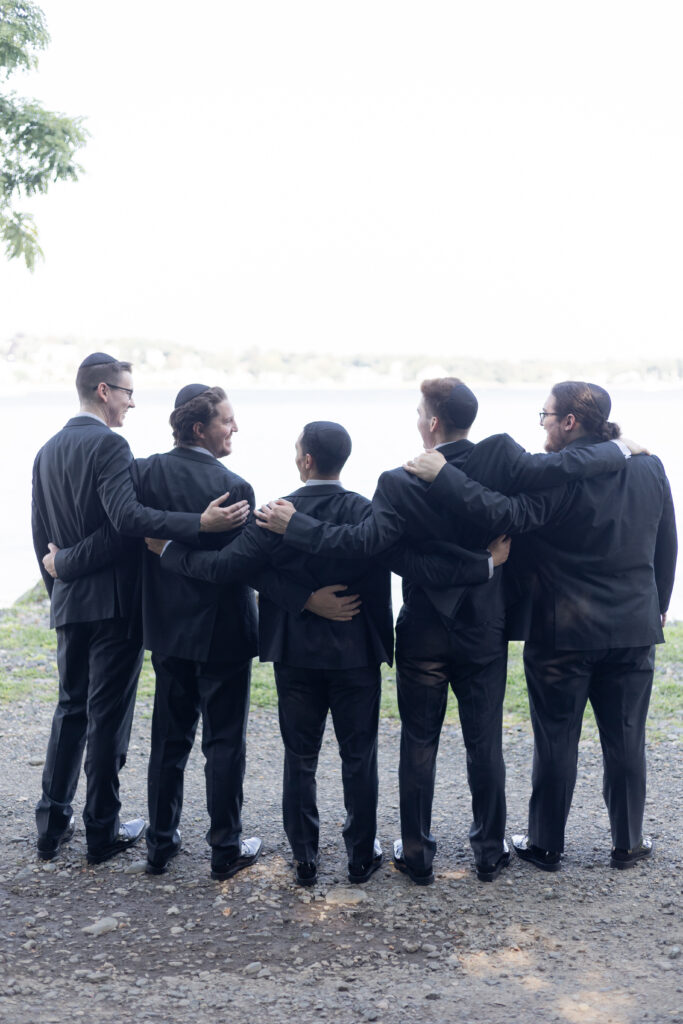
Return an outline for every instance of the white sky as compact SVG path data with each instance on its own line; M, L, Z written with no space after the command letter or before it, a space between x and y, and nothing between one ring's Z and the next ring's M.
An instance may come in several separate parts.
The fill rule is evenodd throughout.
M13 87L55 109L86 116L92 138L81 159L88 172L77 185L63 184L35 204L46 261L32 276L21 265L0 263L0 340L17 331L95 339L145 337L200 345L344 351L462 352L499 357L547 356L550 347L585 358L622 354L629 357L681 355L683 255L682 5L675 2L462 2L214 0L194 5L173 0L42 0L53 41L36 76L13 75Z

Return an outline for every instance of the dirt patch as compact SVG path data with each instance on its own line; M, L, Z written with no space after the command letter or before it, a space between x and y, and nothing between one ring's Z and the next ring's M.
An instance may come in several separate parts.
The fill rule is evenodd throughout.
M418 888L390 865L391 842L398 834L398 725L383 721L380 734L380 835L387 861L366 886L348 885L341 830L344 815L336 745L328 729L318 773L322 828L322 860L319 884L308 890L295 886L280 815L282 755L276 715L268 710L251 712L244 817L245 835L261 835L265 851L258 865L224 883L210 881L202 759L198 739L187 770L182 851L163 877L142 874L143 846L96 868L86 865L83 827L53 863L36 861L33 813L52 711L46 703L28 700L5 706L0 734L0 784L3 859L0 870L0 1019L17 1024L48 1024L70 1018L97 1021L289 1022L297 1021L486 1022L531 1021L608 1024L636 1021L683 1022L681 891L681 787L683 764L677 744L666 742L651 746L646 826L657 842L654 859L622 873L609 868L609 829L601 795L601 757L593 740L582 743L579 776L562 871L551 876L515 860L494 884L481 884L474 875L468 842L469 804L462 745L457 729L446 726L440 752L433 828L439 844L434 887ZM524 727L505 734L510 832L525 830L532 737ZM151 704L141 702L135 720L128 765L121 776L125 816L144 815Z

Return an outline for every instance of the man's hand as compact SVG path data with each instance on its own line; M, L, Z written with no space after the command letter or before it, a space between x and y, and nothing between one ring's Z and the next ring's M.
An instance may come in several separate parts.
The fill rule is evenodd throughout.
M362 602L357 594L337 597L337 593L348 589L347 585L330 585L312 592L303 608L323 618L335 621L348 621L358 614Z
M492 557L494 566L502 565L508 559L511 545L511 538L502 534L488 545L488 550Z
M243 526L249 516L249 506L247 501L243 500L222 508L222 503L228 499L230 491L226 493L211 501L200 517L200 532L209 532L213 533L230 531Z
M636 442L622 436L618 439L628 447L632 455L650 455L651 452Z
M45 569L50 576L56 579L58 578L54 562L55 556L60 549L52 543L48 542L49 553L42 558L42 563Z
M257 525L272 532L280 534L284 534L289 523L296 510L293 504L285 499L279 499L267 503L259 509L255 510L255 516Z
M429 483L433 481L446 463L444 456L436 450L432 449L423 453L403 464L403 468L410 473Z
M145 542L148 549L152 553L160 556L168 542L166 539L162 539L145 537Z
M667 613L662 613L661 616L661 624L662 628L664 628L666 624L667 620Z

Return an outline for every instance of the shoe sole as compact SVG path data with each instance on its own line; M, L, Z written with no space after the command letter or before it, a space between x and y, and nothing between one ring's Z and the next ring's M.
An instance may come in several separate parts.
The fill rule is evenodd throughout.
M88 864L95 865L106 862L121 853L131 848L141 839L144 834L144 827L138 836L130 840L126 841L121 845L117 846L109 851L101 854L87 854L86 859Z
M232 877L240 871L245 869L251 866L258 861L261 853L261 848L257 853L251 857L243 859L239 858L238 862L232 865L224 871L218 871L211 868L211 878L215 880L226 880Z
M558 872L561 868L561 862L549 863L543 862L526 855L515 847L515 851L518 857L523 861L531 864L538 869L547 872Z
M634 867L651 856L652 851L651 850L646 853L644 853L632 859L625 861L610 858L611 867L621 870L629 869Z
M295 875L295 881L297 885L305 887L309 887L317 883L318 877L317 872L315 875L309 878L300 878Z
M382 865L384 858L383 853L378 859L373 861L367 871L360 875L355 875L350 872L349 871L347 876L349 881L353 884L362 884L368 881L372 876Z
M434 883L434 874L432 871L427 875L415 875L408 867L405 862L401 863L394 859L392 861L394 868L401 873L406 875L417 885L426 886Z
M492 882L498 877L503 869L509 865L510 861L510 857L508 854L507 859L501 858L492 871L483 871L477 867L476 871L478 879L483 882Z

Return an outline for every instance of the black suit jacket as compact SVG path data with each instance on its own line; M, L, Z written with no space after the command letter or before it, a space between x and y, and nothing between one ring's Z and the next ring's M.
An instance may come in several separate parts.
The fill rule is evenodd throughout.
M393 661L393 627L389 571L366 559L340 559L324 556L304 556L284 546L279 538L251 523L234 544L217 554L190 550L178 544L171 544L160 559L163 568L192 578L208 581L204 586L238 578L254 580L255 574L270 565L300 593L303 587L304 596L297 610L288 611L273 601L266 581L260 588L260 659L302 668L333 668L346 669ZM303 486L288 497L296 505L333 523L358 522L368 514L371 502L335 483ZM349 585L348 593L359 593L362 599L361 613L348 622L336 622L319 617L303 609L306 598L312 591L334 583ZM165 581L174 579L166 572Z
M484 517L479 523L453 516L453 510L428 501L429 485L399 468L381 474L372 503L372 514L356 527L335 527L296 513L290 521L284 536L287 543L309 552L335 554L340 557L371 556L403 537L413 541L435 538L474 548L483 548L501 530L494 529ZM495 435L475 445L466 439L445 445L440 449L466 488L472 483L457 466L498 488L512 490L549 487L583 475L623 469L627 461L617 446L609 442L594 447L548 455L527 453L508 435ZM475 587L456 586L441 592L404 582L404 605L397 625L402 651L419 653L442 642L442 630L491 623L490 644L498 645L505 602L501 569L497 569L489 583ZM515 506L517 517L535 525L546 520L547 495L519 495Z
M660 614L667 610L674 580L677 550L675 519L670 487L660 461L652 456L638 456L627 460L623 472L574 482L541 496L542 514L530 517L524 502L487 491L444 466L431 487L428 496L435 506L469 518L473 528L485 519L490 530L536 530L527 537L516 539L513 545L528 569L532 598L528 639L558 650L588 650L643 646L663 641ZM580 454L596 450L597 438L581 437L564 450Z
M153 535L169 536L193 544L197 543L200 516L165 512L143 507L137 500L130 474L132 455L126 441L97 418L81 414L73 418L40 449L33 464L32 526L34 547L45 584L51 599L51 625L57 625L131 616L136 609L137 547L135 541L118 536L106 526L108 517L118 530L134 536ZM45 572L42 563L49 541L66 550L87 537L91 555L91 570L87 575L71 577L57 555L56 564L60 578L55 580Z
M142 593L144 647L156 653L197 661L241 661L257 654L258 616L253 592L246 584L220 585L180 577L171 581L161 569L158 557L145 549L143 557ZM230 491L230 504L245 499L253 511L254 497L252 487L211 455L177 446L167 453L135 460L132 474L137 494L143 503L184 512L202 511L215 496ZM235 539L239 531L200 535L200 550L219 550Z

